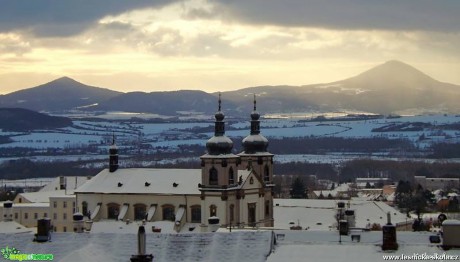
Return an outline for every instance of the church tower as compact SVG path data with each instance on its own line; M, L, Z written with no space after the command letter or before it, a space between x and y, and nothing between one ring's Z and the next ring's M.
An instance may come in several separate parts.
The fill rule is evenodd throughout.
M263 216L265 222L265 226L273 226L273 194L274 196L273 187L273 154L269 153L267 149L269 144L267 138L260 134L260 115L257 111L256 102L256 96L254 93L254 107L250 116L251 118L251 126L250 135L246 137L242 140L243 148L243 152L238 154L242 164L238 167L242 170L246 169L254 172L261 182L263 187L259 189L259 195L262 199L264 206Z
M259 175L261 180L270 185L273 181L273 154L269 153L267 150L269 142L264 136L260 134L260 115L257 111L256 104L256 97L254 94L254 108L251 114L251 126L250 135L246 137L242 140L243 147L243 151L239 154L241 161L240 169L252 169Z
M232 140L225 135L225 124L224 120L225 116L221 110L221 97L219 93L218 110L215 114L215 129L214 136L209 139L206 144L207 154L201 156L202 180L201 187L218 188L227 187L236 183L237 183L237 169L239 157L232 153L233 144Z
M221 97L219 93L218 110L215 114L215 129L214 136L209 139L206 144L207 153L201 157L201 170L202 182L198 185L201 192L201 211L202 225L210 229L212 225L207 225L206 221L210 218L215 220L216 216L219 220L221 225L231 224L234 220L233 211L237 217L238 213L235 207L236 191L239 182L238 173L238 169L239 157L232 153L233 144L232 140L225 135L225 122L223 121L225 117L221 109Z
M118 168L119 167L118 160L118 149L115 143L115 135L113 134L112 140L112 144L109 149L109 172L115 172Z

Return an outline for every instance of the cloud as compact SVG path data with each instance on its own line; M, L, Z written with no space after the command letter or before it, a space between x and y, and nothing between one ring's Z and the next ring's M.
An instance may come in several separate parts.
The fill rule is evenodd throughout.
M100 19L106 16L127 12L131 10L140 9L148 7L158 7L173 2L172 0L157 0L153 1L145 0L134 0L130 1L108 0L101 1L85 0L42 0L38 1L20 0L0 0L0 32L7 32L25 30L29 31L38 36L71 36L79 33L83 31Z
M31 49L30 43L26 40L20 35L10 33L6 34L0 34L0 55L19 55L19 56L30 51Z
M458 10L460 10L460 1L452 0L435 1L431 0L403 0L393 1L371 0L291 0L287 1L271 0L216 0L215 10L224 16L230 21L236 21L255 24L302 27L316 27L332 29L365 30L371 29L386 30L417 30L440 31L460 31L460 26L458 19Z

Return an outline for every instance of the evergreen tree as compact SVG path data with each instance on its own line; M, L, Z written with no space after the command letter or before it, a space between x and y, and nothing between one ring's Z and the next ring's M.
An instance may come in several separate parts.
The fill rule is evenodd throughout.
M398 183L395 193L395 204L401 209L405 209L408 214L411 209L411 205L412 191L411 186L409 181L405 181L401 180Z
M306 188L302 179L303 178L297 177L296 177L291 186L291 198L306 198L307 196L306 192Z

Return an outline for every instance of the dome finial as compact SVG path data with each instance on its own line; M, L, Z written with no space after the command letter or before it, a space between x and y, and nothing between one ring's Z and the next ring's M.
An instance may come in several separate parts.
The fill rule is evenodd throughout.
M218 108L218 111L221 111L221 92L219 92Z
M254 92L254 111L256 111L256 95Z
M112 139L112 145L115 145L115 134L113 130Z

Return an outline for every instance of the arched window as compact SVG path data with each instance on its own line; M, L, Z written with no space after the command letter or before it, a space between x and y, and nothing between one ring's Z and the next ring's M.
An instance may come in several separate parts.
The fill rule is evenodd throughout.
M270 215L270 200L266 200L265 203L265 217L269 217Z
M229 172L229 182L227 183L231 184L234 184L234 172L232 167L230 167Z
M231 204L229 208L229 218L230 222L233 222L234 220L234 204Z
M195 206L191 206L191 222L194 223L201 223L201 206L199 205L193 205Z
M141 220L146 219L146 205L144 204L135 204L134 207L134 220Z
M175 212L175 209L173 205L164 205L162 206L163 220L167 220L174 221L175 217L174 210Z
M216 168L212 167L209 172L209 185L218 185L218 173Z
M83 201L82 204L82 214L85 216L87 216L88 212L88 203L85 201Z
M217 207L215 205L211 205L210 208L210 214L211 218L213 216L217 216Z
M270 174L268 165L265 165L264 170L264 180L265 182L269 182L270 180Z
M110 219L118 219L118 217L120 209L120 205L116 203L110 203L108 204L107 205L107 218Z

